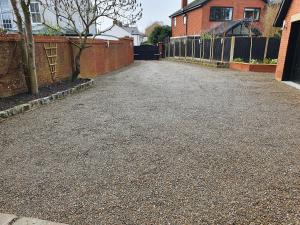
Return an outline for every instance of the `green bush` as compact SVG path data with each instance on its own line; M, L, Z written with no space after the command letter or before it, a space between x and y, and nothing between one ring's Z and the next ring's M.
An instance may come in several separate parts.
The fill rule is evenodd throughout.
M277 59L269 59L267 58L263 60L263 61L255 59L252 59L250 62L250 64L266 64L275 65L279 62L278 61ZM243 59L239 58L236 58L232 61L239 63L246 63Z
M6 34L8 32L2 28L0 28L0 36L2 34Z
M237 62L241 63L245 61L244 60L240 58L236 58L232 61Z
M151 34L150 34L148 42L152 44L156 44L160 42L164 42L166 38L170 37L171 35L171 27L169 26L156 26Z
M258 60L254 59L253 58L250 62L250 64L262 64L262 62Z
M45 36L59 36L63 34L61 33L63 33L59 27L54 27L52 28L48 27L46 28L38 34Z
M202 39L206 39L207 40L208 39L212 39L212 35L207 33L205 33L202 35L201 36Z

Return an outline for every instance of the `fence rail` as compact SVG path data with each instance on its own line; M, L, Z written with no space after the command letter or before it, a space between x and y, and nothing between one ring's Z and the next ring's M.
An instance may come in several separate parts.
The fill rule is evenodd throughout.
M165 57L186 57L202 59L219 61L224 62L228 62L232 61L236 59L240 59L246 62L253 60L263 61L265 59L277 59L279 51L280 43L280 39L276 38L256 37L237 37L215 38L209 38L211 39L196 37L191 38L172 39L170 42L165 43L165 52L164 50Z

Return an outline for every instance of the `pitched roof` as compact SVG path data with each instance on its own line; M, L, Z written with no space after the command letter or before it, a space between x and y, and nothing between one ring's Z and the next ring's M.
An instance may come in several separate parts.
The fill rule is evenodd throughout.
M176 16L184 14L197 8L199 8L203 7L206 3L210 1L211 0L195 0L189 4L185 7L177 11L171 15L170 16L171 18ZM261 0L264 1L266 3L268 3L269 0Z
M228 35L226 34L231 31L237 27L243 25L248 26L250 22L246 20L238 20L236 21L229 21L223 22L219 25L214 28L213 28L207 33L212 34L218 36ZM253 34L258 36L262 34L261 33L257 28L252 28L252 32Z
M128 32L132 35L143 35L138 29L137 27L129 27L123 26L122 28Z
M189 4L185 7L177 11L171 15L169 16L172 17L183 14L194 9L201 7L209 1L210 0L195 0Z
M292 0L284 0L281 4L280 9L276 17L274 24L275 27L282 27L283 25L283 23L287 14L289 9L292 2Z

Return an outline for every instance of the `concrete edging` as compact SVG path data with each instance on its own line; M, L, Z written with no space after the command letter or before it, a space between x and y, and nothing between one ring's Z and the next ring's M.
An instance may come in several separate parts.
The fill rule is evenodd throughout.
M43 105L47 105L56 100L64 99L66 97L73 94L78 93L91 87L94 85L94 81L95 80L91 79L89 81L82 84L77 85L72 88L59 92L43 98L36 99L24 104L18 105L9 109L2 111L0 111L0 119L5 119L13 116L19 114L35 109Z

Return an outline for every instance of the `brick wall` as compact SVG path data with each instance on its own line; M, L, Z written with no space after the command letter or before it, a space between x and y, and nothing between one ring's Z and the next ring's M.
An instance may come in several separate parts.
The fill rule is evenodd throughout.
M291 18L292 16L300 13L300 0L294 0L293 2L292 0L291 6L287 14L286 19L286 27L283 31L281 41L280 50L278 60L278 64L275 76L276 79L281 81L283 79L283 75L285 63L287 52L289 41L291 30Z
M205 32L215 27L221 23L219 22L210 21L210 9L212 6L229 7L233 7L233 20L239 20L244 18L244 8L261 8L261 17L259 22L255 22L254 26L263 29L263 23L262 23L266 8L266 3L262 0L253 0L249 1L243 0L214 0L210 1L202 7L194 10L187 13L188 18L187 29L186 33L186 25L183 24L183 15L176 16L177 24L175 28L173 19L172 24L172 36L174 37L183 36L200 35Z
M92 40L88 43L91 47L85 50L81 58L81 77L93 77L104 74L130 64L133 62L133 46L132 39L128 38L124 38L117 41ZM0 97L10 96L28 91L22 69L21 53L18 36L14 35L6 35L0 37ZM72 73L73 67L73 50L75 49L67 38L63 37L57 37L35 36L36 50L36 63L39 86L44 86L53 83L45 50L45 46L49 45L49 43L57 43L57 81L68 79Z

